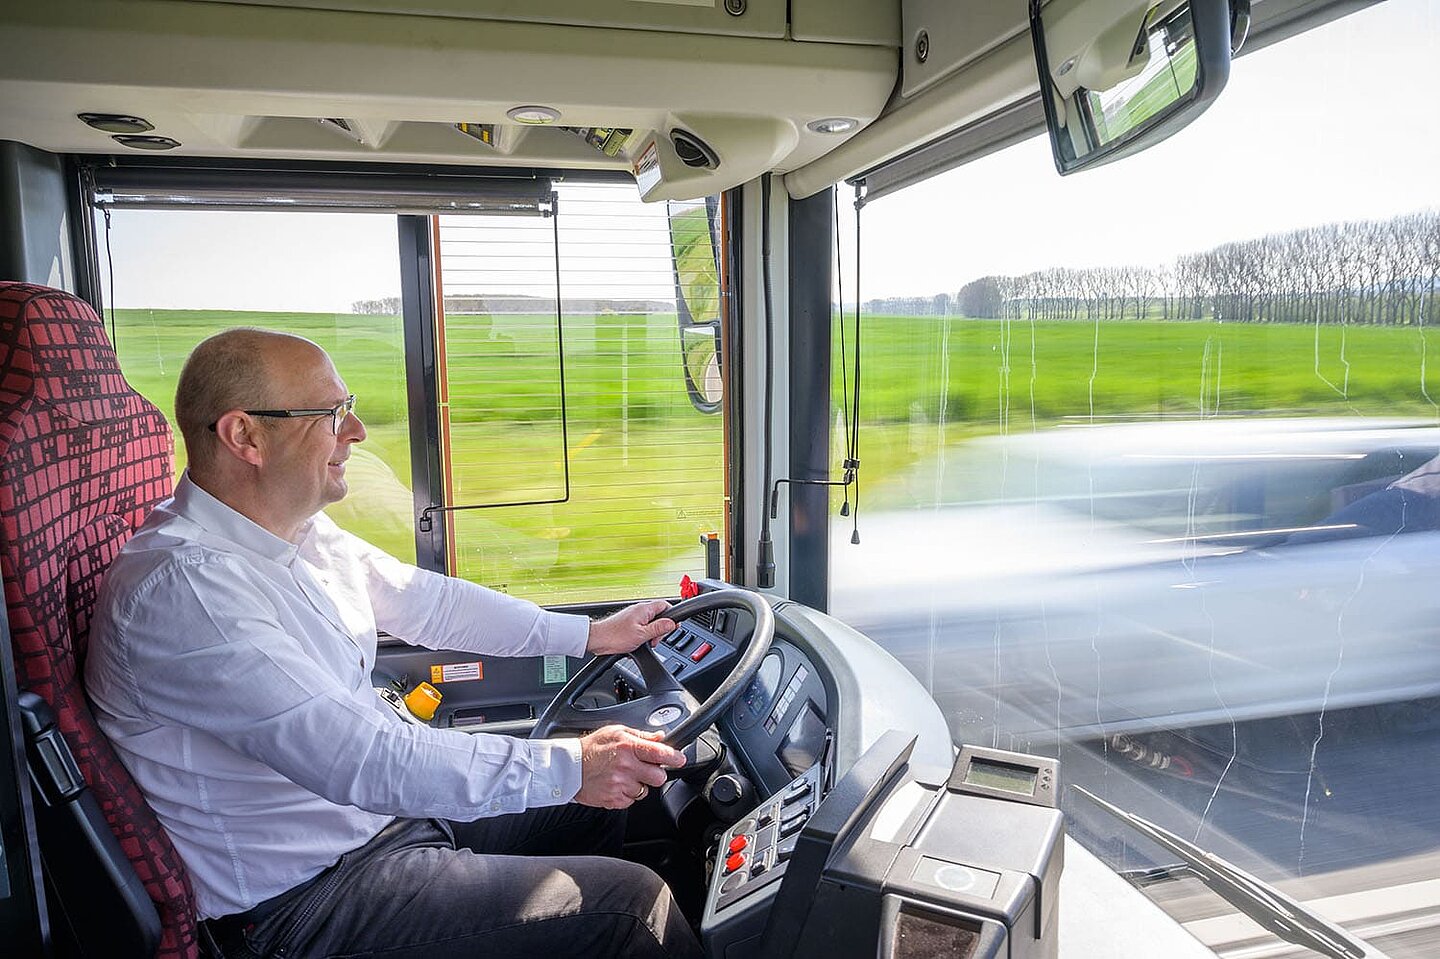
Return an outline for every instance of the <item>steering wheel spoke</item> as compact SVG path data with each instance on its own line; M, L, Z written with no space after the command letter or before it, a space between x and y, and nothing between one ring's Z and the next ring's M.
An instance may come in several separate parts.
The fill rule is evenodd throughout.
M755 627L747 647L729 675L703 703L697 701L668 671L648 643L627 654L596 656L571 678L537 720L530 738L546 738L563 733L588 732L614 723L641 730L665 730L665 743L682 750L711 725L750 682L774 639L774 616L765 597L751 591L737 588L709 592L674 605L665 615L678 623L701 613L724 608L742 608L754 615ZM579 705L586 693L626 655L636 663L645 691L627 702L600 707L585 708Z

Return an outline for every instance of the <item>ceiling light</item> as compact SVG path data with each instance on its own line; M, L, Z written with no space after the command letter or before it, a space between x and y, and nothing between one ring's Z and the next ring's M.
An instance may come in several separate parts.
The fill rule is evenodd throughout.
M518 106L507 111L507 116L518 123L535 125L539 125L551 123L559 119L561 115L559 111L549 107L537 105L527 105L525 106Z
M845 117L831 117L811 121L806 127L813 132L824 134L841 134L849 132L858 126L858 121L854 119Z
M171 138L162 136L126 135L116 135L111 138L125 146L135 149L150 151L161 151L170 150L181 146L180 142Z
M78 119L95 129L112 134L142 134L153 130L154 126L148 121L142 118L126 115L88 112L77 114Z

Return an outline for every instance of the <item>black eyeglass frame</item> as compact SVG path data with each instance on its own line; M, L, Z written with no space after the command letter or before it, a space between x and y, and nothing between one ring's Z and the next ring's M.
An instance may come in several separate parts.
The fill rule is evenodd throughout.
M317 409L273 409L269 410L245 409L239 411L248 415L275 418L290 418L328 415L332 417L332 433L338 436L341 423L353 412L356 400L355 394L349 394L345 399L331 408ZM216 429L217 423L212 423L207 427L213 433Z

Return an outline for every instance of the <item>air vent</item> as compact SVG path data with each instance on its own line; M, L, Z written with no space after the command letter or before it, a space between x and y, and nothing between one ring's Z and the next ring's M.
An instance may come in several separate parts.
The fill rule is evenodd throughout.
M324 118L314 118L316 123L325 128L333 131L357 143L366 144L366 138L351 120L344 118L336 118L326 117Z
M676 153L680 160L689 167L712 170L718 168L720 162L718 156L710 146L693 134L680 129L671 130L670 138Z

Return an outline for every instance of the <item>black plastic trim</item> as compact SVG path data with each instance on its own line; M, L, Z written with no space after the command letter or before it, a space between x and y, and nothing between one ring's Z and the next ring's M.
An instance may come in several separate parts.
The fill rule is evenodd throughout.
M745 354L743 281L744 225L743 210L744 188L738 187L727 192L724 207L726 214L722 219L723 241L727 248L728 322L722 324L728 353L722 362L725 377L725 401L728 405L726 416L729 426L729 452L730 474L728 478L730 519L727 541L729 545L731 578L744 583L748 553L745 541L747 492L745 484L745 421L741 399L745 394Z
M418 215L397 216L402 295L402 314L410 440L412 484L415 515L416 566L441 573L448 572L447 518L443 512L435 513L428 532L421 531L418 518L427 507L444 502L444 486L440 450L434 274L434 255L430 217Z
M790 356L789 397L790 559L789 598L823 612L828 610L829 530L829 487L808 484L829 479L830 451L832 291L834 260L834 186L801 200L789 201L789 326Z

